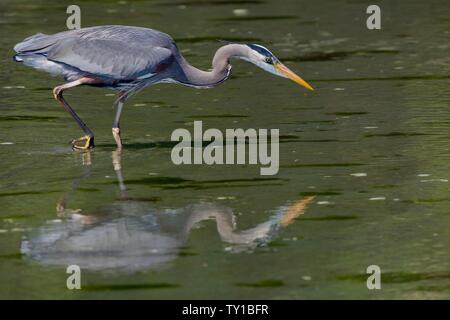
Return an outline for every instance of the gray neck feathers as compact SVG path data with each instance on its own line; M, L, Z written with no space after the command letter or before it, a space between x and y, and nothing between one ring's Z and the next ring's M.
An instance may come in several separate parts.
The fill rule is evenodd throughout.
M200 87L211 87L221 83L227 79L231 71L230 58L235 57L247 57L250 49L248 46L240 44L228 44L218 49L215 54L212 63L212 71L203 71L190 65L187 61L183 59L180 61L180 65L183 70L186 79L182 82L185 84Z

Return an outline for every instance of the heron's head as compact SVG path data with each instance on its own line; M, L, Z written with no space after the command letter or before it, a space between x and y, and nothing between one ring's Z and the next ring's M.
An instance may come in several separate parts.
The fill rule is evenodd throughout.
M279 60L276 56L271 53L268 49L260 45L256 44L246 44L250 49L248 53L245 57L239 57L242 59L252 63L266 71L271 73L275 75L290 79L300 85L310 90L314 90L309 84L283 64Z

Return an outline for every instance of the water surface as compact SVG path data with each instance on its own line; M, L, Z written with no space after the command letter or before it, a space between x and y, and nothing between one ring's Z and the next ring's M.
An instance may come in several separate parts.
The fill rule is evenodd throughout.
M231 80L212 90L198 90L169 84L148 88L127 103L122 120L125 148L118 160L110 130L113 115L111 91L78 87L65 96L96 134L96 149L88 154L72 153L68 142L82 133L52 97L51 89L62 81L11 61L13 45L36 32L52 33L65 29L67 1L3 1L0 10L0 154L0 298L137 298L154 299L177 298L258 298L281 299L330 298L450 298L449 226L450 198L448 159L450 44L450 7L447 1L382 1L382 31L368 31L365 26L365 8L372 3L361 1L280 1L80 1L83 26L109 24L139 25L159 29L173 35L189 62L207 70L220 39L264 44L317 89L312 93L243 62L235 62ZM177 128L192 129L194 120L202 120L207 128L280 128L280 172L274 177L260 177L258 166L174 166L170 160L170 133ZM82 291L67 291L65 267L73 261L82 265ZM383 273L381 291L367 290L365 270L371 264L379 265Z

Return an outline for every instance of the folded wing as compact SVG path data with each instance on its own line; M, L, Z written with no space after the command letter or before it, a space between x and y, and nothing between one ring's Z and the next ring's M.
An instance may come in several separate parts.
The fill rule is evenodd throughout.
M66 65L79 70L84 73L117 80L133 80L150 76L163 66L170 64L173 58L172 52L175 45L170 36L155 30L135 27L117 26L102 26L64 32L52 35L38 34L28 38L15 46L18 58L29 55L43 55L50 61Z

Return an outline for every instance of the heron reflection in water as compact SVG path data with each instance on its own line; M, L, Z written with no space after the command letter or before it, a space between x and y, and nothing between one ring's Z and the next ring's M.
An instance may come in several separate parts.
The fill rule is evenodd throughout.
M266 221L246 230L238 231L236 227L236 217L231 209L221 205L210 203L198 203L175 209L157 208L153 202L147 199L133 198L128 195L122 174L120 152L116 150L112 155L114 169L116 173L120 192L119 200L90 214L78 209L71 209L67 206L70 194L76 190L78 181L74 181L73 189L66 193L57 204L56 211L62 221L50 221L30 234L22 243L21 250L25 257L47 266L67 266L75 263L84 270L100 271L135 272L161 266L175 259L179 254L194 227L201 221L214 219L221 239L233 252L252 251L257 247L266 244L275 237L279 229L292 223L296 217L303 214L308 204L312 202L315 197L306 197L276 209L275 214Z

